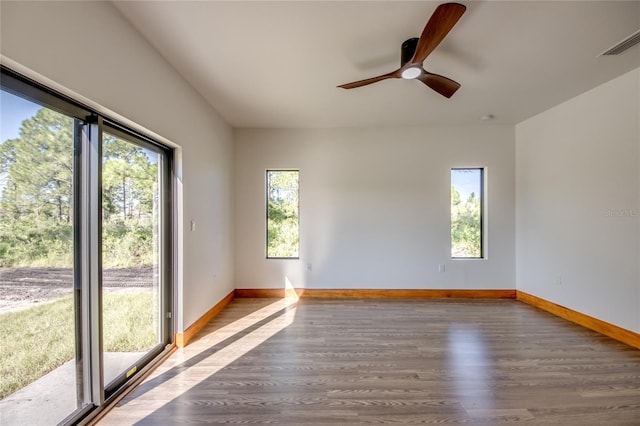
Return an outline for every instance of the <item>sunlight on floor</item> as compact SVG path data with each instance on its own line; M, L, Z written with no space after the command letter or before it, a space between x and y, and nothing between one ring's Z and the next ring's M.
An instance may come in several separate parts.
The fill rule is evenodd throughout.
M215 325L215 320L203 329L200 333L205 335L195 340L186 348L176 353L176 358L183 362L199 355L198 349L206 349L218 344L240 332L246 330L282 310L286 314L291 310L295 310L295 305L299 299L296 298L284 298L259 309L237 320L216 329L209 328Z
M292 324L295 318L297 298L291 297L278 300L217 329L209 329L205 328L202 332L204 336L185 348L178 351L152 374L146 381L147 384L162 378L160 382L143 391L145 398L153 398L154 393L160 399L165 398L170 394L174 397L178 397L182 394L194 388L207 379L254 349L285 328ZM140 414L149 414L155 411L158 407L154 405L139 404L133 399L125 404L132 407ZM206 368L201 368L197 365L204 359L208 359ZM235 340L238 335L254 327L258 327ZM145 382L139 388L145 389ZM215 328L215 319L211 324ZM225 344L226 339L231 341Z

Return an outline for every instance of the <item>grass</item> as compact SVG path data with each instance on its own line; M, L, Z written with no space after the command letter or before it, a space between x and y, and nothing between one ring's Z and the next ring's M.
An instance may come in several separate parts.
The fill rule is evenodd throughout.
M73 297L67 296L51 302L40 304L25 310L0 314L0 400L29 384L75 357L75 341ZM131 293L105 293L103 297L103 343L105 352L130 352L143 351L158 344L157 329L157 320L154 316L155 308L153 297L155 293L150 291Z

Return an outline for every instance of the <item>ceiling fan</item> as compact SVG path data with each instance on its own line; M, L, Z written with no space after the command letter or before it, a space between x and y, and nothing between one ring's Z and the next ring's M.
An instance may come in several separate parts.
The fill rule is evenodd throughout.
M443 96L449 98L460 88L460 84L446 77L428 72L423 68L423 62L431 52L435 49L454 26L466 10L466 6L456 3L446 3L438 6L427 23L420 37L407 40L402 44L401 67L394 71L383 75L337 86L346 89L351 89L367 85L391 78L417 79Z

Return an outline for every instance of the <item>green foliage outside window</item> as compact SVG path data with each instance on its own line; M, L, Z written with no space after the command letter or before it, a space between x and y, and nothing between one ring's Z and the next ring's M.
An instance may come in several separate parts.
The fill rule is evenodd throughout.
M4 185L0 198L0 266L8 267L19 266L54 266L71 267L73 260L72 246L73 234L72 180L73 176L73 119L43 107L32 117L22 122L18 138L8 140L0 145L0 171Z
M43 107L34 116L23 121L18 138L7 140L0 144L0 176L3 182L0 198L0 267L42 266L49 267L73 267L73 119ZM158 164L152 163L142 148L105 134L103 141L103 266L108 267L122 267L153 264L153 214L157 200Z
M298 200L299 194L299 171L267 171L267 258L297 258L299 254L299 204Z
M465 200L462 200L460 193L453 184L451 187L451 256L454 258L478 258L482 257L482 238L481 199L475 192L471 192Z
M125 267L139 265L152 265L157 263L152 248L156 246L153 240L157 217L154 213L158 208L158 164L152 162L142 148L105 133L103 137L103 198L102 203L103 225L103 265L110 267Z

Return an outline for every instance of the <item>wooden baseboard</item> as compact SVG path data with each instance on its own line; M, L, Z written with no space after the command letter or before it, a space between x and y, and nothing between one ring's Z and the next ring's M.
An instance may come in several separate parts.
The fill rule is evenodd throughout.
M286 296L285 289L235 289L235 297L240 298L283 298Z
M581 313L530 294L516 290L500 290L492 289L486 290L450 289L286 289L236 289L230 293L182 333L177 333L175 337L176 347L181 348L187 345L192 338L236 297L241 298L283 298L287 297L302 298L448 298L471 299L516 299L597 332L629 345L640 350L640 334L631 331Z
M581 313L530 294L521 291L517 291L517 300L518 300L553 314L557 316L607 336L631 346L640 350L640 334L631 331Z
M285 291L284 289L236 289L236 297L243 298L260 298L264 297L279 298L289 297L310 298L450 298L473 299L479 298L496 299L516 299L516 290L486 290L444 289L298 289Z
M229 304L234 299L236 291L232 291L213 307L197 320L182 333L176 333L175 338L175 343L178 348L184 348L195 335L209 322Z

